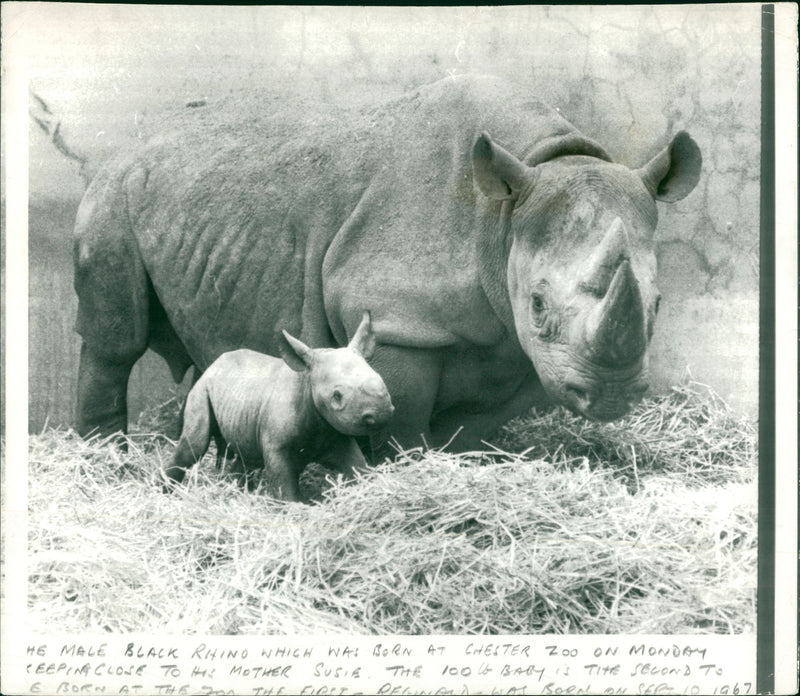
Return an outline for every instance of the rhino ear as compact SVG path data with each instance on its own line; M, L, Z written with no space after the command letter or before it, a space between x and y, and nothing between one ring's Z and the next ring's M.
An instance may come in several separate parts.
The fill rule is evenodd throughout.
M352 349L362 355L365 359L369 360L372 356L376 346L376 339L371 326L371 317L369 311L365 311L359 326L348 345Z
M670 144L643 167L637 171L647 188L656 200L667 202L675 202L685 197L694 189L699 180L702 164L702 156L699 147L687 132L679 131Z
M475 141L472 152L472 161L474 178L482 192L490 199L495 200L516 199L524 186L533 178L533 168L529 167L497 144L493 143L489 135L484 132Z
M313 349L284 330L283 329L282 334L285 340L279 347L282 359L293 370L297 372L302 372L311 369L313 362Z

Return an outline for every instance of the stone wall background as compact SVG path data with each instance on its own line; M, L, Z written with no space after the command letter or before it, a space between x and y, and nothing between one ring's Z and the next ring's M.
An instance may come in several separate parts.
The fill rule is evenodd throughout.
M679 204L659 205L661 220L657 236L662 307L653 344L654 388L659 391L688 377L709 385L741 412L757 414L759 187L760 139L760 5L589 7L379 8L116 6L33 5L24 9L21 27L27 49L3 56L7 70L24 61L32 91L48 105L50 126L60 122L59 135L92 171L120 147L156 129L159 115L201 98L211 107L216 99L295 90L330 103L374 101L456 73L502 74L527 86L626 165L641 166L680 129L689 130L704 152L703 174L697 189ZM67 159L32 119L30 131L31 365L30 427L71 422L78 341L71 329L76 299L65 296L71 282L71 225L84 185L77 162ZM131 380L132 411L164 397L170 378L157 357L148 355ZM32 99L32 113L42 118L42 104ZM70 277L56 282L53 269Z

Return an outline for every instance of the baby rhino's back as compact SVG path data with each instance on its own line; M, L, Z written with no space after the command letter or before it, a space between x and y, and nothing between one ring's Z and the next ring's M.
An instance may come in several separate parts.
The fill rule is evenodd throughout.
M281 359L246 349L241 349L222 354L206 371L199 380L197 387L202 381L223 438L238 450L243 457L256 465L261 456L261 430L271 422L279 421L289 415L293 406L292 382L293 374Z

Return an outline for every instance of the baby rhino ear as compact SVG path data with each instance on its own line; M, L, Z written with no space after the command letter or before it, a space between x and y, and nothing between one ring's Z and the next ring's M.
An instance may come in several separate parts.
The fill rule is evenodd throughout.
M282 330L282 334L285 340L281 342L279 349L283 360L293 371L302 372L311 369L313 361L313 350L307 345L284 330Z
M365 359L369 360L373 355L376 345L376 340L371 325L371 317L369 311L365 311L359 326L348 345L352 349L362 355Z

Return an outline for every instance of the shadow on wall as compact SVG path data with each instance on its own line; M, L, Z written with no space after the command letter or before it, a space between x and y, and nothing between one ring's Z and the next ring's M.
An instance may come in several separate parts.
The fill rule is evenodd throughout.
M758 7L725 6L665 7L303 8L198 8L129 6L113 11L101 7L81 22L63 23L82 8L59 9L41 24L47 49L33 63L31 86L52 113L49 136L32 122L30 156L30 335L31 369L30 428L70 423L75 396L78 338L72 331L76 302L71 287L71 227L83 187L77 161L68 160L53 144L53 127L93 172L108 155L157 131L160 117L193 102L205 102L208 109L224 98L258 99L291 90L332 105L381 101L451 74L488 73L511 76L556 108L585 133L602 143L617 161L633 167L643 164L679 130L688 129L704 152L704 170L698 189L680 203L661 207L657 242L659 285L664 297L653 341L653 387L660 391L688 376L711 386L736 408L752 415L757 413L759 164L760 160L760 19ZM131 411L169 397L170 378L157 357L148 355L131 379ZM135 23L137 43L125 38ZM91 17L104 31L94 32Z

